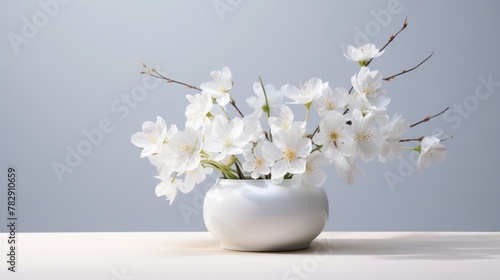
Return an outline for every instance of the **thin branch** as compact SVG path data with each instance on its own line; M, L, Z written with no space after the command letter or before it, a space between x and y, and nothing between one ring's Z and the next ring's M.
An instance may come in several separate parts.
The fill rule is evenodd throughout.
M442 139L440 139L440 142L443 142L450 139L454 138L454 136L450 136Z
M425 136L420 136L422 137L416 138L402 139L398 141L400 142L409 142L416 141L421 142L422 140ZM451 137L447 137L439 140L441 141L439 142L443 142L445 141L453 138L453 136L449 136Z
M269 135L267 131L264 131L263 133L265 137L267 140L272 142L272 141L269 136L270 134Z
M431 116L429 115L420 121L417 122L409 126L411 127L411 128L420 124L428 121L443 114L444 113L450 108L448 107L436 114ZM420 136L422 137L416 138L402 139L398 141L401 142L409 142L416 141L421 142L424 137L425 136ZM449 138L445 138L440 141L444 141L448 139Z
M416 141L420 142L424 137L425 136L422 136L418 138L402 139L398 141L400 142L409 142Z
M415 66L407 70L408 69L404 69L400 72L391 76L387 77L382 80L387 81L389 81L399 76L410 72L416 69L423 64L433 56L434 52L433 51L430 55L418 64Z
M235 101L233 101L235 100L231 98L230 103L237 111L242 118L245 116L243 114L237 106Z
M310 139L314 139L312 138L314 137L316 133L318 133L320 129L319 124L311 135L310 134L308 138Z
M168 78L162 75L155 70L157 69L152 68L151 71L156 74L156 75L149 73L150 77L151 76L165 80L169 83L174 83L182 85L187 87L193 89L200 91L202 91L203 90L195 86L178 81Z
M425 122L426 122L442 114L448 110L450 108L448 107L446 108L442 111L432 116L427 116L423 119L422 120L415 123L409 126L412 127L413 127Z
M239 161L237 160L236 159L235 164L236 168L239 179L245 179L245 177L241 170L239 165Z

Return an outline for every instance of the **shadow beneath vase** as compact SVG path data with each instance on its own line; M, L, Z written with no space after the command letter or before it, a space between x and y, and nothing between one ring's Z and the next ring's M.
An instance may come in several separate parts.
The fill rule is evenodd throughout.
M340 233L336 233L326 237L321 236L314 240L309 248L300 250L272 252L245 252L222 249L217 241L210 236L204 236L195 240L190 239L162 244L158 244L152 252L156 255L168 256L175 255L179 257L184 256L197 256L239 254L258 256L260 254L291 255L319 255L342 256L371 256L382 259L399 260L462 260L485 259L500 259L500 233L441 233L424 232L412 233L402 233L392 234L377 232L379 233L361 233L359 238L347 238Z
M427 259L434 260L456 260L479 259L500 259L500 234L496 234L468 233L464 235L459 233L408 233L389 238L369 239L365 238L359 239L336 239L335 236L328 238L319 238L314 241L308 249L290 252L278 252L284 254L305 254L309 255L313 254L320 255L349 255L354 256L359 255L378 256L379 258L399 260Z

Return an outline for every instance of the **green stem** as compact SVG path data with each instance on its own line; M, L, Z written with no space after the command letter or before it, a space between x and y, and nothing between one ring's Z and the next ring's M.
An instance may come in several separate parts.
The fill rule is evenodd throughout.
M234 163L237 171L238 177L241 179L245 179L245 177L241 170L240 166L239 161L237 161Z
M235 174L236 172L236 171L227 166L221 164L211 160L204 160L203 163L209 164L211 167L220 172L226 177L230 179L238 179L239 176Z
M315 143L316 147L311 151L311 154L316 151L322 150L320 149L324 146L322 145L316 145Z
M260 76L259 75L259 80L264 94L265 100L265 108L263 108L264 112L268 115L268 119L270 116L270 108L267 95L265 88L265 87L262 80Z
M311 109L310 111L310 109L312 102L308 102L310 103L305 104L306 108L307 108L306 119L305 118L306 123L307 123L309 119Z
M419 146L411 148L412 147L402 147L403 150L414 151L418 152L419 154L421 151L421 145L419 145Z
M260 76L259 75L259 80L262 88L265 99L265 105L263 109L263 110L267 115L269 119L271 115L270 112L271 108L270 108L268 99L266 90L262 80ZM270 130L269 132L269 136L268 140L271 142L273 141L272 136L272 134Z

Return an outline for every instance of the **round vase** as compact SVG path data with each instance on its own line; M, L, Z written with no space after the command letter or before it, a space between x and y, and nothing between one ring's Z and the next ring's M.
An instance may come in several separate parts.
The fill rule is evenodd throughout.
M284 251L308 248L313 240L321 233L328 219L329 208L327 196L323 188L298 186L291 180L285 180L279 185L273 183L269 180L243 180L219 179L208 191L205 197L203 211L205 225L210 233L219 241L222 248L231 250L248 251Z

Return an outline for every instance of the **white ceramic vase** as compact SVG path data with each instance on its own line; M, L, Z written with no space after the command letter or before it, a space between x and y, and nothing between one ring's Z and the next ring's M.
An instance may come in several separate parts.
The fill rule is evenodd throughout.
M291 180L286 180L280 185L273 184L270 180L241 180L219 179L208 191L205 197L203 211L205 224L208 230L220 243L222 248L231 250L250 251L284 251L308 248L313 240L321 233L327 221L329 211L328 200L324 188L296 186Z

